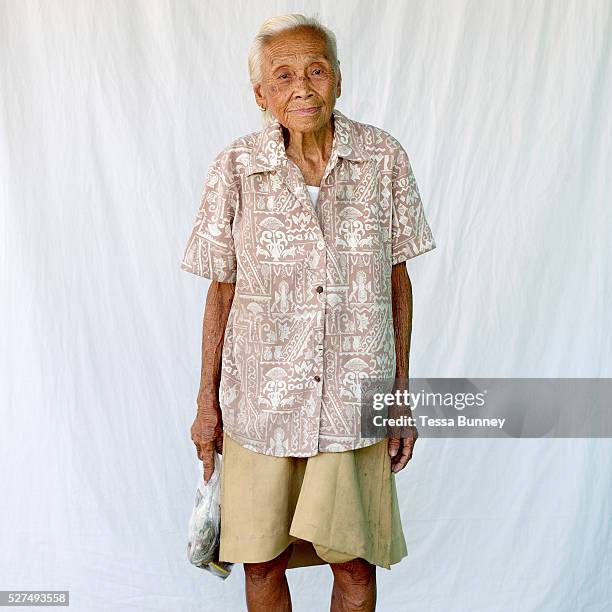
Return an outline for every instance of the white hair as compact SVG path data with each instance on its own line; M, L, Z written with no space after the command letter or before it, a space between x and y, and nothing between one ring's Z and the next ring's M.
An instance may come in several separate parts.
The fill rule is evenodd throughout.
M323 25L316 16L308 17L301 14L286 14L269 18L263 22L258 31L249 50L248 61L249 77L252 85L261 83L262 75L263 51L266 44L270 39L282 32L294 29L301 26L307 26L321 34L325 39L335 76L339 74L339 66L340 62L337 57L337 48L336 37L333 31ZM275 115L267 108L262 114L263 123L266 127L275 120Z

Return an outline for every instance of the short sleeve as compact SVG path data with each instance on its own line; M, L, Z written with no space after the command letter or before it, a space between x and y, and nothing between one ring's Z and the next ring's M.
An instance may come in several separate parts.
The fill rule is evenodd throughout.
M208 171L200 203L181 263L181 269L214 281L236 283L237 263L232 232L232 226L237 204L238 195L228 156L222 151L214 160Z
M436 248L431 229L426 219L424 210L420 195L407 153L399 142L395 141L398 147L393 171L392 184L392 237L391 244L393 265L412 258Z

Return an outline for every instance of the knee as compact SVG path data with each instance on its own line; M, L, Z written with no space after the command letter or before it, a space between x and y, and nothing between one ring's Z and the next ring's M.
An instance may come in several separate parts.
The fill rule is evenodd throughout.
M254 563L243 563L246 578L251 582L259 584L281 579L285 572L291 553L291 545L286 550L270 561Z
M376 574L376 566L361 558L357 558L341 563L330 564L335 579L342 586L369 586L375 578Z

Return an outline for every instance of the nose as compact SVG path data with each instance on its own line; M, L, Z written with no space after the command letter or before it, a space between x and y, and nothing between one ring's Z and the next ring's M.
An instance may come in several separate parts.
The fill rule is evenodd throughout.
M314 95L311 85L310 80L307 76L297 76L297 82L295 87L296 93L302 91L306 93L305 97L310 97Z

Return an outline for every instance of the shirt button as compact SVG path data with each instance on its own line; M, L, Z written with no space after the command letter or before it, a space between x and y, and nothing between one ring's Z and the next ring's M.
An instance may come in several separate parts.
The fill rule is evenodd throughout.
M315 381L319 382L320 380L320 376L316 375L315 374L314 379Z
M323 286L318 286L316 289L317 292L320 293L324 291Z
M325 244L323 240L318 240L317 243L317 248L320 250L324 249Z

